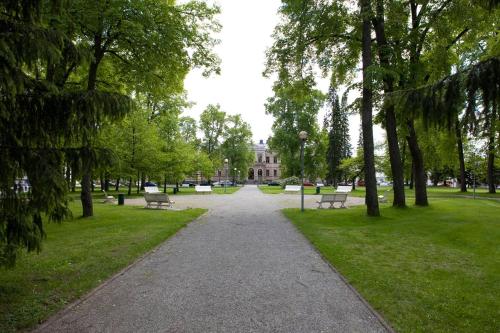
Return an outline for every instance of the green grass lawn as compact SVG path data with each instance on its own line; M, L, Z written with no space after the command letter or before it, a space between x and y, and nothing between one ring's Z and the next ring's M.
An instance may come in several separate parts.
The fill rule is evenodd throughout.
M112 189L106 193L117 198L119 194L124 194L126 198L130 198L143 197L145 192L141 192L137 193L137 188L134 188L130 196L126 193L128 193L127 189L121 188L118 192ZM228 186L225 192L223 187L212 187L212 193L217 194L230 194L234 193L239 190L242 186L234 187ZM194 187L185 188L181 187L178 189L180 190L176 195L203 195L207 193L200 193L196 192ZM98 200L104 199L104 194L98 186L92 194L93 199ZM80 191L70 192L69 197L74 200L80 200ZM170 195L174 195L172 187L168 187L166 192ZM163 193L163 188L161 187L158 189Z
M428 187L427 190L429 198L434 198L457 197L468 196L472 197L473 195L472 189L468 189L468 192L464 193L460 192L458 188L440 187ZM264 194L275 194L284 193L284 191L281 187L277 186L260 185L259 188ZM488 193L487 189L481 188L476 190L476 196L484 198L500 198L500 192L493 194ZM378 188L378 195L384 195L391 201L393 196L392 188L393 187L383 186ZM357 187L354 191L350 192L349 195L359 197L365 197L365 187ZM326 186L321 188L320 194L334 193L334 188L330 186ZM307 195L311 195L316 194L316 188L308 186L304 188L304 193ZM406 196L411 200L414 196L414 191L406 187L405 192Z
M298 209L287 209L283 212L312 243L347 279L365 298L378 311L384 316L397 331L404 332L500 332L500 203L493 200L449 199L435 198L428 208L394 209L386 204L382 206L380 219L367 217L363 206L342 210L306 210L302 215Z
M0 269L0 332L11 332L32 327L98 285L148 251L160 244L188 223L206 211L202 209L193 209L182 211L158 210L147 210L139 207L106 205L95 202L95 214L94 218L82 219L77 218L58 224L46 224L47 239L43 242L43 251L39 254L21 254L14 270ZM77 203L72 205L75 217L81 215L81 209Z

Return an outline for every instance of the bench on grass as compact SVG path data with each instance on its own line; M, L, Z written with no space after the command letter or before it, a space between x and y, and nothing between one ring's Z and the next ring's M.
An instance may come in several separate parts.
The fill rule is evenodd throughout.
M352 191L352 187L350 186L338 186L336 190L336 193L348 193Z
M286 192L284 193L291 192L289 193L294 192L299 192L301 190L301 186L299 185L286 185L284 191Z
M144 187L144 191L147 193L160 193L160 192L157 186L146 186L148 187Z
M112 196L108 195L105 191L103 191L104 195L104 199L103 203L114 203L116 200L114 196Z
M156 202L156 208L161 208L164 203L166 207L172 207L172 203L173 205L175 203L169 199L168 194L159 192L155 193L146 193L148 192L144 193L144 197L147 204L145 208L152 208L152 204Z
M197 185L195 186L195 190L196 192L205 193L211 193L212 191L212 190L211 186L207 186Z
M323 194L320 201L317 201L318 205L318 209L322 209L323 208L322 204L324 203L328 203L331 205L327 208L335 208L333 204L337 202L341 203L341 207L339 208L346 208L344 205L348 195L347 193L335 193L333 194Z

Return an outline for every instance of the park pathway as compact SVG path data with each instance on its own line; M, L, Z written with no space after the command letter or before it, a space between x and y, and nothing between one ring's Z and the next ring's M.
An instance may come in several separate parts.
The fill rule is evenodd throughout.
M326 263L307 241L279 211L290 197L263 194L254 186L247 186L232 195L209 195L210 209L208 213L182 230L152 253L75 305L55 316L38 328L38 332L265 332L386 332L386 328L377 317Z

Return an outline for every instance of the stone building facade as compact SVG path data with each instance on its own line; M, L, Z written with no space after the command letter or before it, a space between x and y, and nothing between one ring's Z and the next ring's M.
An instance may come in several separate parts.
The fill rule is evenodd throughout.
M265 183L276 180L280 179L281 176L280 163L279 157L274 152L270 151L266 143L261 139L259 143L254 145L253 149L255 157L255 161L253 165L249 168L246 181L251 184L256 184Z

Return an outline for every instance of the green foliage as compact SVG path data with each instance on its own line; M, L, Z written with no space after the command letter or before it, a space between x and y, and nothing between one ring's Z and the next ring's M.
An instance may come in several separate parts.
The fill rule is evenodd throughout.
M245 177L246 173L250 166L254 161L254 153L251 148L252 144L252 134L250 125L242 120L241 115L228 116L226 120L225 130L223 134L224 141L221 146L222 155L229 160L229 174L232 178L236 178L239 172L240 176Z
M342 180L343 176L339 168L341 161L347 158L351 157L351 152L352 148L350 142L346 95L345 94L341 104L334 88L330 87L328 99L329 107L332 109L325 116L324 126L328 133L328 148L326 158L328 165L328 169L327 178L329 182L335 184Z
M196 67L204 68L206 74L219 71L219 60L210 50L218 42L210 36L221 28L214 18L220 10L203 2L191 1L178 5L171 1L140 0L136 1L115 0L107 1L66 1L11 0L0 3L0 152L0 265L13 264L20 249L39 250L44 236L42 218L46 216L49 220L60 221L68 214L66 200L67 184L64 176L69 173L73 179L83 175L88 181L93 170L114 168L117 174L130 174L135 167L154 175L159 172L163 145L157 128L148 131L149 123L156 114L169 114L162 127L172 137L178 130L178 109L183 103L183 80L190 69ZM30 193L21 194L16 191L15 180L27 176L32 187ZM133 102L137 103L132 116L124 121L124 129L113 124L134 108ZM134 158L130 152L132 139L140 141L142 152L136 144ZM110 151L114 151L116 164L111 166ZM174 179L183 172L176 170ZM145 114L137 115L136 110L142 110ZM173 147L185 147L173 143Z
M226 118L226 113L220 110L220 105L208 105L206 109L203 112L200 117L200 124L199 126L202 131L204 135L202 146L204 150L210 157L215 159L215 157L220 146L220 140L224 131L224 129Z
M311 77L292 82L288 76L282 80L277 82L273 88L275 96L268 99L266 106L266 113L270 114L274 117L273 130L273 135L269 143L271 149L279 154L281 160L282 172L283 176L300 176L300 140L298 136L300 131L304 131L308 132L307 146L305 154L307 157L309 174L314 171L314 167L320 159L324 161L324 151L316 149L316 145L322 143L316 118L319 110L323 104L325 97L320 91L314 88L314 82Z

